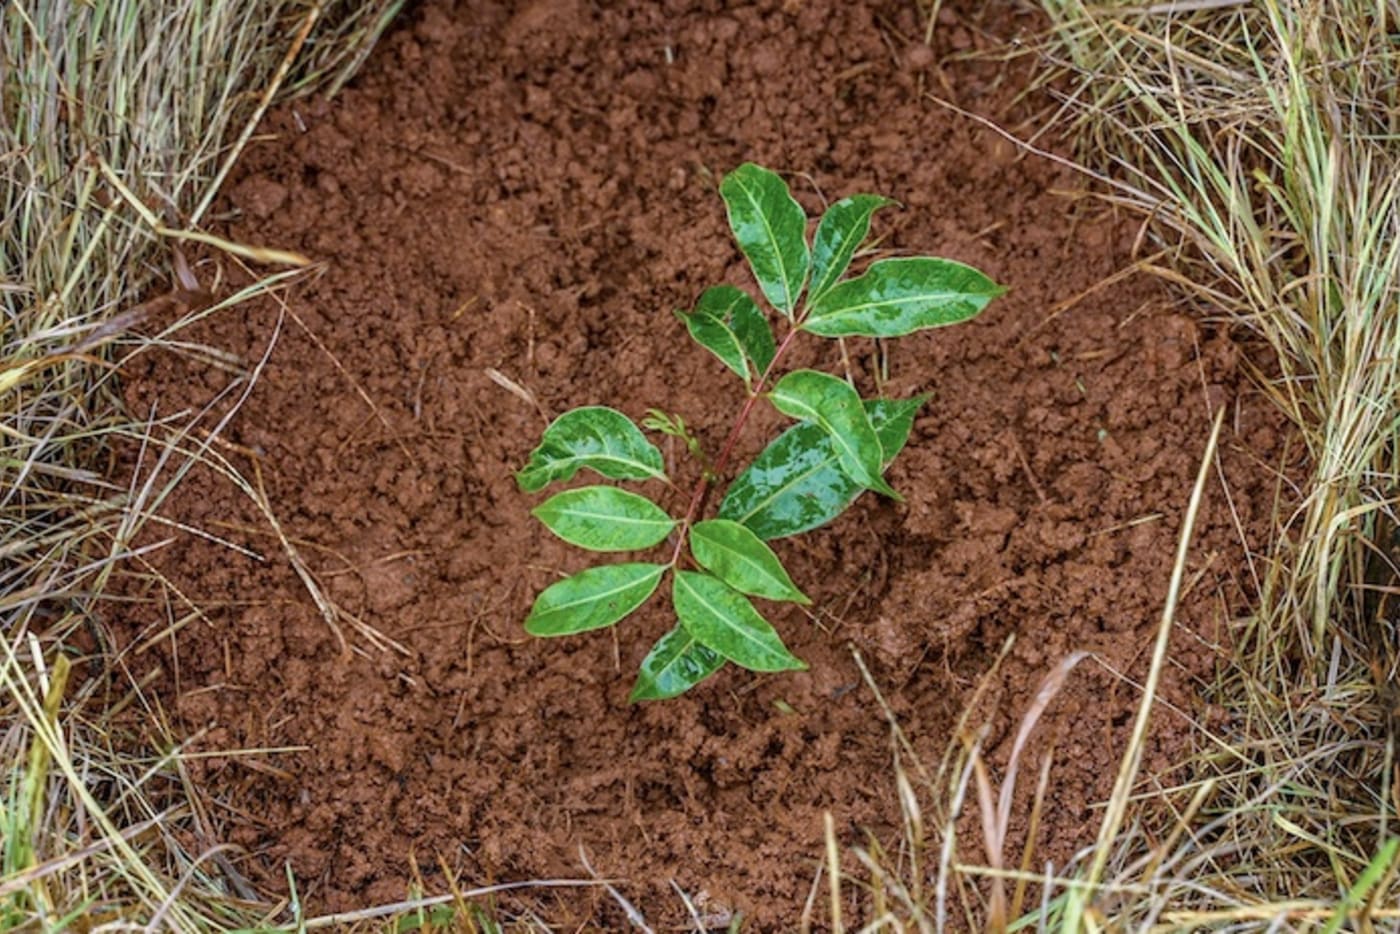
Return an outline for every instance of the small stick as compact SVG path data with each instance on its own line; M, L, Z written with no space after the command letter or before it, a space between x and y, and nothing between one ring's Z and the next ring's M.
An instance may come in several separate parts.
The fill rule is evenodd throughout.
M1046 494L1030 464L1018 437L1013 433L1009 433L1009 437L1020 464L1031 486L1042 506L1048 505L1049 501Z

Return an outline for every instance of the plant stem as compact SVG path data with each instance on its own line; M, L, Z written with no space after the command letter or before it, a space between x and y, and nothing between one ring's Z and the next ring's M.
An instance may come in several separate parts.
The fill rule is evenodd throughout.
M728 437L717 458L712 471L703 472L696 484L685 516L681 523L675 548L670 564L675 565L679 561L689 528L701 514L712 482L721 478L742 431L776 366L799 332L799 327L795 323L778 346L771 361L757 381L740 411Z

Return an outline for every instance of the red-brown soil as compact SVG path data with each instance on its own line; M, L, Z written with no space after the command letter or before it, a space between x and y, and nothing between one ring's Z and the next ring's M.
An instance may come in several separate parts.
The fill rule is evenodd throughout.
M1138 700L1184 510L1215 408L1230 406L1220 468L1199 527L1163 697L1190 714L1249 589L1240 531L1259 537L1273 494L1255 460L1277 448L1277 421L1247 383L1228 337L1173 310L1166 291L1128 267L1140 223L1083 196L1081 178L928 99L926 89L1029 135L1045 120L1046 98L1022 95L1027 67L955 56L1039 25L1010 3L945 9L929 57L914 3L769 2L752 5L428 2L406 15L354 85L330 103L301 101L270 115L227 192L227 237L304 252L322 265L284 294L290 313L250 396L214 450L251 478L257 451L273 514L331 600L406 650L376 649L344 619L347 658L251 498L209 469L195 469L168 505L168 516L257 552L262 561L186 534L151 559L166 579L119 623L118 641L133 646L178 619L179 634L129 658L137 676L154 667L175 725L201 752L272 747L291 751L196 759L187 764L225 837L245 850L236 866L268 892L284 891L288 863L313 909L346 909L405 897L415 860L428 891L445 889L440 863L469 882L583 876L579 849L655 922L682 918L669 882L775 929L794 924L822 853L822 812L833 812L842 843L899 842L888 727L851 658L858 648L930 764L948 747L954 722L1010 634L1017 637L980 710L997 766L1039 680L1068 652L1092 650L1039 729L1059 738L1038 854L1060 861L1091 839ZM617 630L550 642L526 638L520 625L537 590L589 558L548 536L511 477L537 442L543 414L487 376L489 367L528 389L548 416L581 404L612 404L639 418L650 406L682 414L713 449L729 428L743 389L671 316L714 282L752 283L726 229L716 178L746 159L784 170L810 213L842 195L873 190L903 202L876 219L882 250L944 254L982 267L1012 290L974 323L888 344L888 394L934 393L890 477L907 503L866 496L835 525L777 547L815 612L778 611L776 624L810 672L759 678L730 667L682 700L634 707L625 700L642 655L671 621L660 599ZM235 377L205 356L167 355L128 372L132 406L169 413L204 404ZM256 363L272 341L280 305L265 300L211 317L184 335ZM549 918L620 925L621 914L604 892L565 890L542 903ZM1185 720L1161 707L1144 768L1163 771L1187 753ZM848 341L849 368L867 394L878 366L872 345ZM741 463L783 424L771 414L750 425ZM842 365L835 344L816 342L793 363ZM209 283L222 259L207 259L197 271ZM669 446L684 478L695 471Z

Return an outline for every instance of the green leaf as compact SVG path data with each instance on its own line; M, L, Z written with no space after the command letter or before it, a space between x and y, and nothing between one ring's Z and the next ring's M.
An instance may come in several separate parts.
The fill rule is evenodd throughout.
M516 474L517 483L524 492L534 493L556 480L569 480L581 469L588 468L610 479L666 479L660 449L646 440L639 429L622 413L608 407L592 406L572 410L558 417L545 429L541 443L532 453L526 466Z
M539 594L525 623L525 630L533 636L561 636L607 627L617 622L641 606L655 590L669 565L646 563L624 563L591 568L553 584Z
M745 352L736 334L721 320L698 310L690 313L678 310L675 314L685 323L691 337L709 351L748 384L750 380L750 372Z
M824 337L858 336L897 337L922 329L958 323L974 317L992 300L1006 291L975 268L945 259L920 257L889 259L876 262L860 277L839 283L814 302L802 328Z
M841 467L863 486L899 500L899 495L882 478L882 449L877 435L855 389L839 378L814 370L798 370L787 374L775 385L769 396L775 407L784 414L816 424L828 435L840 459Z
M720 322L732 333L748 359L752 362L755 375L761 375L771 363L775 353L776 346L772 331L765 316L753 299L745 292L731 285L719 285L706 290L698 301L694 314L703 314Z
M648 548L663 540L677 524L659 506L637 494L607 486L591 486L561 492L534 509L532 513L560 538L572 544L594 551L628 551Z
M697 523L690 531L690 548L697 562L731 587L745 594L776 600L810 604L810 600L794 584L776 555L753 531L732 520L717 519Z
M843 199L830 206L822 217L815 235L812 251L812 270L808 301L813 303L834 286L847 269L854 253L868 234L872 215L877 210L894 202L881 196L862 194Z
M720 184L720 194L726 205L731 228L765 296L772 305L790 316L798 301L806 278L810 257L805 237L806 217L801 207L792 197L786 183L775 172L747 162L725 176Z
M703 645L747 669L762 672L806 669L806 665L789 652L772 626L760 615L747 598L713 576L691 571L678 570L676 574L673 592L673 603L682 626Z
M802 423L787 430L772 442L729 487L718 511L720 517L739 522L765 540L796 534L824 525L845 510L863 490L863 486L840 469L838 455L822 429L810 423Z
M881 444L883 465L887 467L899 454L907 442L916 413L931 398L931 394L922 394L905 400L881 399L868 400L863 403Z
M730 486L718 511L719 517L741 523L762 539L772 539L803 532L825 524L843 513L864 488L840 469L838 455L823 431L816 425L805 423L790 428L771 443ZM879 438L885 467L892 462L907 441L915 413L930 397L923 395L907 400L870 399L863 403Z
M630 702L666 699L680 695L717 671L725 662L724 657L703 645L679 624L656 642L642 663L637 681L629 697Z
M701 300L703 305L707 296L713 296L712 300L725 302L725 311L718 316L728 324L739 340L753 366L755 377L762 376L772 363L776 352L776 342L771 328L763 312L748 294L731 286L718 286L707 291Z
M761 376L774 359L776 347L771 329L761 310L748 294L733 286L721 285L705 290L692 313L676 312L687 325L691 336L751 385L751 376Z

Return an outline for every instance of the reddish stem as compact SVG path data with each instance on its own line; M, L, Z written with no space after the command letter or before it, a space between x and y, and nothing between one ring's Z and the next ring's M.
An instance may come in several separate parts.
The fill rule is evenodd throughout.
M777 348L772 359L749 394L711 471L704 472L696 483L687 512L681 524L674 552L670 564L675 565L679 560L689 528L702 512L712 481L721 477L743 429L776 366L799 332L799 328L794 325L787 333Z

